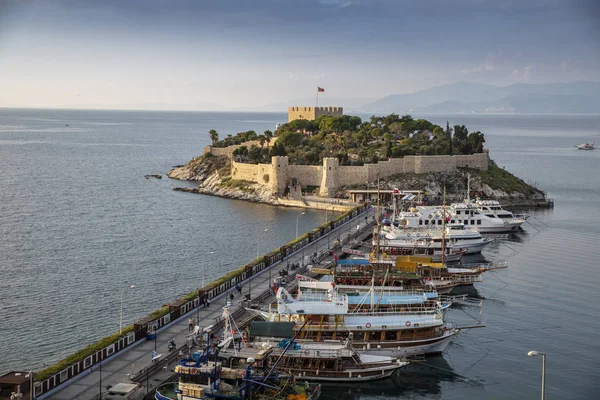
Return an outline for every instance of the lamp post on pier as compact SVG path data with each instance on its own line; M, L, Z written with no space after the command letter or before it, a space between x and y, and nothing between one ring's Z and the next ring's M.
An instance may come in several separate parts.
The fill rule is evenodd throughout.
M30 397L29 395L30 400L33 400L34 396L33 377L33 370L30 370L28 374L24 377L28 377L30 381Z
M131 288L131 289L135 288L135 285L131 285L131 286L123 288L122 292L121 292L120 311L120 328L119 333L122 333L123 313L123 299L124 293L127 288Z
M206 257L206 253L203 253L203 259L201 273L201 280L202 290L205 286L205 277ZM200 302L200 290L198 293L198 297L197 316L196 321L199 325L200 322L199 320ZM210 255L214 254L214 251L207 253Z
M542 357L542 375L541 386L542 384L541 391L541 400L545 400L545 375L546 357L546 353L539 352L534 350L527 352L528 357L529 356L536 356L541 355Z
M298 238L298 226L299 218L301 215L305 215L307 213L303 212L299 214L298 215L296 221L296 241Z
M260 235L261 231L257 231L257 244L256 257L257 261L260 256ZM249 287L248 288L249 292L248 293L249 300L251 300L251 282L255 266L252 266L252 267L250 271L250 276L248 282ZM262 232L267 232L269 228L265 228ZM270 274L270 270L269 268L269 272Z

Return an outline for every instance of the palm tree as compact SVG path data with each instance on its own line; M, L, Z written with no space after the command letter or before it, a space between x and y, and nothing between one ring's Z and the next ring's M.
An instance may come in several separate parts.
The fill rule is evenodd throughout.
M273 137L274 136L272 131L268 130L267 129L264 133L264 136L266 140L267 145L269 145L271 140Z
M212 128L209 132L209 135L211 140L213 144L214 145L219 139L219 137L217 131L213 129Z

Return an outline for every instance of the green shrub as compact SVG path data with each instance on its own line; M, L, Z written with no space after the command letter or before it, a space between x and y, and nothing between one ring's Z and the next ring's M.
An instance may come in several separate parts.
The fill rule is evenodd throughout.
M121 338L126 336L135 329L132 324L123 329L122 333L117 333L102 339L67 357L51 366L50 366L35 374L35 380L40 382L60 372L74 364L84 360L88 357L94 354L108 346L116 342Z

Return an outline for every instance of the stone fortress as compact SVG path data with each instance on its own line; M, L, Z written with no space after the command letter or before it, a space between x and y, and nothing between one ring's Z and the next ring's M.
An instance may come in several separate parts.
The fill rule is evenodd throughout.
M300 107L296 106L294 107L288 107L288 122L290 122L297 119L314 120L323 115L336 116L343 116L343 107Z
M232 146L221 148L206 146L203 152L226 157L231 161L232 180L243 180L259 184L269 189L273 195L283 196L287 186L291 188L291 192L294 196L307 186L314 186L319 187L319 196L333 196L338 188L342 186L362 184L375 181L379 177L384 178L395 174L408 173L417 174L435 172L448 172L460 167L465 167L482 170L488 170L489 160L488 149L484 149L483 153L470 155L416 156L405 156L401 158L391 158L386 161L380 161L376 164L366 164L362 166L341 166L337 158L325 158L321 166L309 165L290 165L287 156L273 156L270 164L250 164L233 161L233 151L242 146L260 145L257 141ZM288 107L288 122L297 119L313 120L322 115L330 115L339 116L343 115L343 107ZM274 145L274 139L270 144Z
M322 166L308 165L290 165L287 156L278 156L272 157L271 164L249 164L232 161L232 179L254 182L269 188L272 193L282 197L286 188L294 183L299 187L314 186L319 187L319 196L331 196L335 194L336 189L342 186L361 184L376 181L378 177L382 178L396 174L405 173L413 173L417 174L433 172L445 172L454 170L458 167L465 167L487 171L489 163L488 150L484 149L483 153L468 155L440 156L406 156L402 158L392 158L386 161L380 161L376 164L366 164L362 166L341 166L337 158L324 158Z

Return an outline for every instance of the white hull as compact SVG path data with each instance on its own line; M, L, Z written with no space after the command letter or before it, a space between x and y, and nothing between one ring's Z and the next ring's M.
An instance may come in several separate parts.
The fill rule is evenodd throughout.
M477 228L480 233L502 233L514 231L518 229L520 227L521 223L509 223L511 224L506 224L502 226L495 226L491 227L479 226Z
M487 242L473 243L472 244L466 243L460 243L459 245L466 250L466 254L474 254L481 253L482 251L485 247L486 246L492 242L490 241L485 241Z
M465 253L451 254L445 256L444 259L445 262L456 262L460 261L463 255L464 254L468 254L468 252ZM442 260L442 255L440 254L435 254L431 256L432 263L433 262L441 262Z
M369 349L365 346L360 347L356 345L356 350L360 353L375 355L386 356L396 358L411 357L420 355L442 353L450 343L458 332L457 330L455 333L450 333L442 339L430 344L421 343L415 346L400 347L392 348L377 348L377 345L371 345Z
M348 376L344 377L344 376L327 377L319 376L313 376L300 374L296 375L297 378L308 381L323 382L360 382L371 381L388 378L398 369L403 367L403 365L399 365L401 366L396 366L381 368L381 373L374 375L364 376L360 373L365 373L360 370L347 371Z

